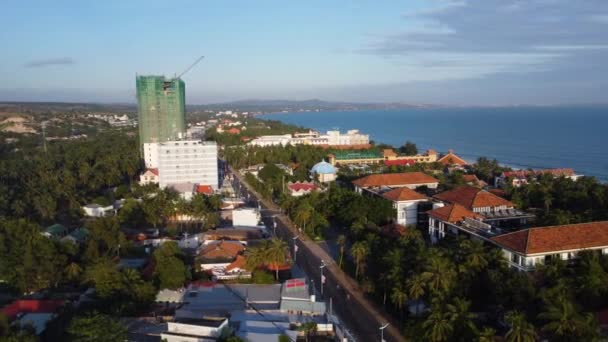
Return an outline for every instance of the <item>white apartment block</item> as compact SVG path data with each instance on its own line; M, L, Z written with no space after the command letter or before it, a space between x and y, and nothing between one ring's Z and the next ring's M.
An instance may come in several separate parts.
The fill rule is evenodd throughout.
M328 139L328 145L332 146L339 145L358 145L369 144L369 135L359 133L359 130L350 130L345 134L341 134L341 132L337 130L332 131L328 131L326 135L321 137Z
M143 146L143 154L145 165L147 169L151 169L158 168L158 143L144 143Z
M337 130L327 131L327 134L321 136L318 132L312 131L301 133L294 133L293 136L289 134L281 135L275 135L261 136L249 142L248 144L254 146L280 146L306 144L307 145L327 145L331 146L344 145L364 145L369 144L369 135L365 134L361 134L358 130L350 130L345 134L343 134Z
M182 140L178 141L170 141L158 144L158 158L159 186L163 188L170 184L191 183L205 185L210 185L214 190L218 190L218 155L217 144L213 142L194 140Z

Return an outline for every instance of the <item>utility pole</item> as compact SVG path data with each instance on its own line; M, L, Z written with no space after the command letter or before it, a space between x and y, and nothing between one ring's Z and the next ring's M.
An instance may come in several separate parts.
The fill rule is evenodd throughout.
M383 337L383 333L384 329L388 327L389 325L389 323L386 323L386 324L380 327L379 329L381 333L381 342L384 342L385 341Z
M297 259L297 257L298 247L296 242L299 237L298 235L297 235L292 238L293 240L294 248L293 246L294 252L294 263L296 263Z
M320 277L321 283L320 288L321 286L321 297L323 297L324 287L325 281L325 277L323 274L323 270L326 266L324 262L324 260L321 260L320 272L321 272Z

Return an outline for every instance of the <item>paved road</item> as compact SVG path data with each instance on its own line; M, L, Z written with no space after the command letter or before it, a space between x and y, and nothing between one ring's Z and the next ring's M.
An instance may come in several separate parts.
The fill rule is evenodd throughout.
M297 229L285 214L281 214L279 207L269 201L265 200L244 182L240 174L232 172L239 184L238 189L250 199L255 199L262 208L263 217L270 228L274 219L277 223L276 234L287 242L293 255L293 236L299 236L297 243L299 247L296 258L297 263L313 280L320 294L320 267L323 260L326 266L323 271L326 278L326 282L323 290L324 294L323 299L328 300L332 297L333 309L347 325L348 329L355 334L358 341L380 341L379 327L387 322L392 323L384 330L384 340L389 341L405 341L404 337L400 334L398 325L390 316L370 300L365 297L357 282L341 270L330 255L314 242L304 235L299 235Z

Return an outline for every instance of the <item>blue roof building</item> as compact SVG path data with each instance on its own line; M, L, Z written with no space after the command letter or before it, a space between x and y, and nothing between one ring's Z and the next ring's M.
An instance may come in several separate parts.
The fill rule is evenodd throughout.
M312 177L322 183L334 181L336 179L336 175L337 171L335 167L329 163L323 160L313 166L310 172Z

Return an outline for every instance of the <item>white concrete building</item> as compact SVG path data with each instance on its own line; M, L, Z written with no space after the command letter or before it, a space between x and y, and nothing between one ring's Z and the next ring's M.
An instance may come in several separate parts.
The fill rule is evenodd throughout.
M333 131L328 131L326 135L319 136L322 138L327 138L329 146L336 145L360 145L369 144L369 135L359 133L359 130L350 130L345 134L341 134L341 132L337 130L331 130Z
M248 145L255 146L265 147L266 146L285 146L291 143L292 138L290 134L286 134L284 135L275 135L261 136L254 139L249 142Z
M242 208L240 209L236 209L232 210L232 218L233 226L237 226L254 227L258 226L261 219L260 211L256 208Z
M413 190L406 187L401 188L397 188L386 192L381 196L393 202L393 206L396 210L397 214L397 223L404 226L411 225L416 225L418 221L418 207L420 203L427 202L431 199Z
M158 168L158 143L144 143L143 146L143 156L146 168L149 169L153 169Z
M173 322L168 322L167 330L168 331L161 333L161 339L168 342L196 342L207 341L214 342L218 340L222 333L228 326L228 318L218 319L189 319L183 318Z
M214 190L218 189L218 157L217 144L213 142L194 140L182 140L180 141L170 141L158 144L158 154L159 186L163 188L170 184L187 183L191 183L203 185L210 185Z

